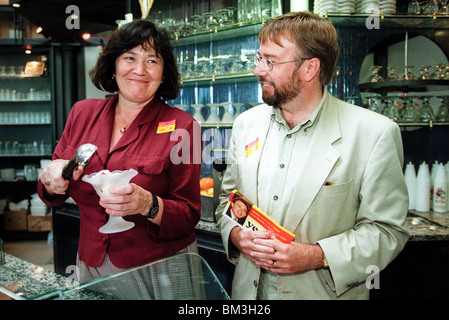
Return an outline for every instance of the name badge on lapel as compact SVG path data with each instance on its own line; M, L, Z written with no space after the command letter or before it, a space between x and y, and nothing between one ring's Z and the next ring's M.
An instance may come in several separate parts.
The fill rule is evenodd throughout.
M256 140L245 146L246 157L247 157L258 149L259 145L259 138L256 139Z
M175 129L176 123L176 119L172 119L174 120L163 122L159 122L156 133L159 134L170 132L174 131Z

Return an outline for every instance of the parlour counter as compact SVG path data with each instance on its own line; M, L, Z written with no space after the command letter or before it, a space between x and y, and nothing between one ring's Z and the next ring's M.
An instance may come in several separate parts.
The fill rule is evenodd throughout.
M67 277L62 276L8 254L5 254L5 264L0 265L0 298L4 299L8 297L15 300L44 300L48 299L67 300L136 300L140 299L153 300L228 300L229 297L217 278L208 265L199 255L191 253L182 253L150 263L80 284L71 279L75 271L74 265L71 274ZM139 286L133 286L134 281L138 282ZM148 280L141 282L144 277Z

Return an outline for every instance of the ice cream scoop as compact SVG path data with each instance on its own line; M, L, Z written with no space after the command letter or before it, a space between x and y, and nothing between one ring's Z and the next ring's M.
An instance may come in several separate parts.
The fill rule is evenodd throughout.
M82 145L77 149L76 156L70 160L66 166L64 168L62 173L62 177L66 180L71 180L73 173L73 172L77 166L81 165L84 167L89 159L97 149L97 146L94 145L90 143L87 143Z

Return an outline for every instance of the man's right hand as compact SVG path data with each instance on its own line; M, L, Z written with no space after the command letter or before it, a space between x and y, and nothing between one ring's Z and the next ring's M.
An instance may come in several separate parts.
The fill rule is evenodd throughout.
M234 227L231 231L230 235L230 239L239 251L245 255L249 258L255 263L260 260L253 256L253 252L270 253L274 253L274 249L270 247L255 244L253 239L271 239L270 233L263 231L250 231L244 230L239 227ZM263 261L269 263L274 263L271 261Z

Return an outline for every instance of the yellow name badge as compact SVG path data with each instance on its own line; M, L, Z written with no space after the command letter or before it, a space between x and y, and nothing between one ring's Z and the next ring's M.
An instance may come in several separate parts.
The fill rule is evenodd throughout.
M258 149L259 145L259 139L257 138L256 140L245 146L246 157L247 157Z
M157 132L155 133L160 134L170 132L171 132L175 130L176 123L176 119L173 120L164 122L159 122L157 130Z

